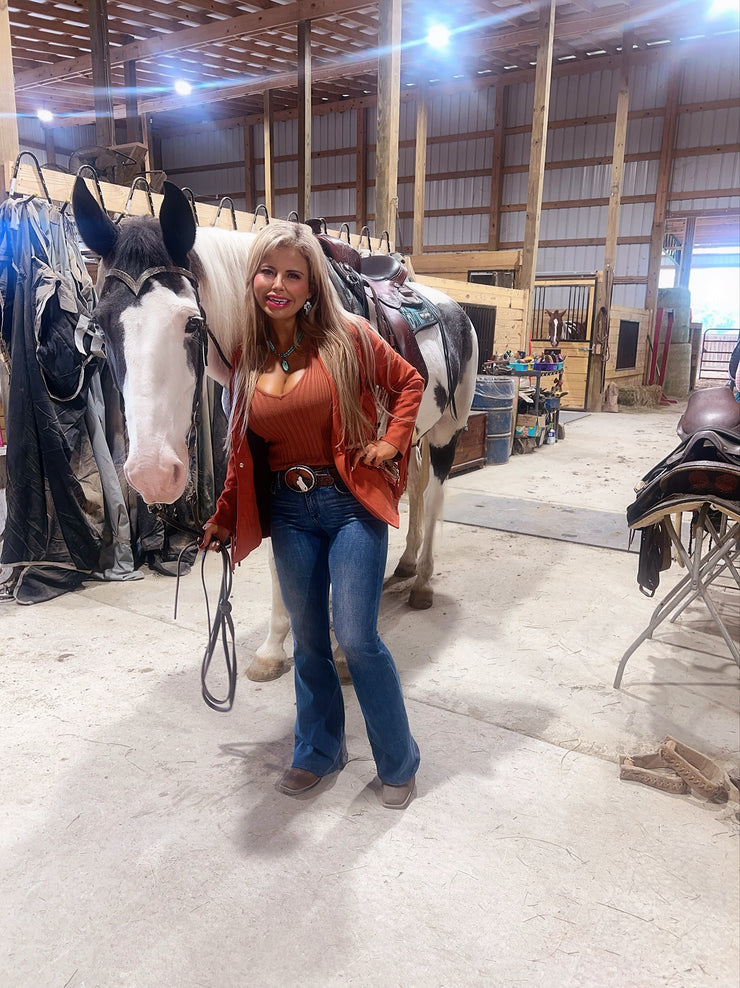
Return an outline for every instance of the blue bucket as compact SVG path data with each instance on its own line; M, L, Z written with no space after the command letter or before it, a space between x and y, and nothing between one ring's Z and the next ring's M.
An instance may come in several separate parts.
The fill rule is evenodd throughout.
M516 396L516 379L512 377L482 375L477 377L472 409L487 412L487 464L499 464L508 462L512 447L514 430L514 411Z

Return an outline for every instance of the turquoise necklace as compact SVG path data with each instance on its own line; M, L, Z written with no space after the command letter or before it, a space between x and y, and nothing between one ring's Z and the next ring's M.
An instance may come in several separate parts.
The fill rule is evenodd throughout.
M277 352L276 348L270 337L269 333L267 334L267 342L270 349L275 356L279 359L281 368L287 375L290 370L287 359L301 343L303 336L303 331L299 330L294 343L285 351L281 353Z

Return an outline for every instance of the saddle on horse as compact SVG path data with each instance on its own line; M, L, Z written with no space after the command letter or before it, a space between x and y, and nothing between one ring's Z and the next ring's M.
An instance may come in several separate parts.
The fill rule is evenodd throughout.
M369 302L375 307L376 327L380 335L423 376L425 387L428 382L428 371L416 338L416 332L442 322L436 306L417 292L409 281L407 268L392 254L378 254L364 257L347 241L317 232L317 238L328 261L333 281L346 308L365 318L369 317Z

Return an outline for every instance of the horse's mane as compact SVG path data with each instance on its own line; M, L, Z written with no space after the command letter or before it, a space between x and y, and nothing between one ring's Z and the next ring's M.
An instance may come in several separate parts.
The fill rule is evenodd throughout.
M195 245L189 255L192 271L198 280L200 296L210 329L218 341L225 355L229 358L241 341L244 327L244 311L246 291L246 272L248 252L255 235L215 228L198 227Z

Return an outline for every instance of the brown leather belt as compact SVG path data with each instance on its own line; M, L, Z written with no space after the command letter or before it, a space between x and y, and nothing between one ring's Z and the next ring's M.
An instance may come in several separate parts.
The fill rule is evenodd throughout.
M340 477L336 468L329 466L312 467L307 465L299 464L273 473L274 490L284 486L297 493L307 493L318 487L332 486Z

